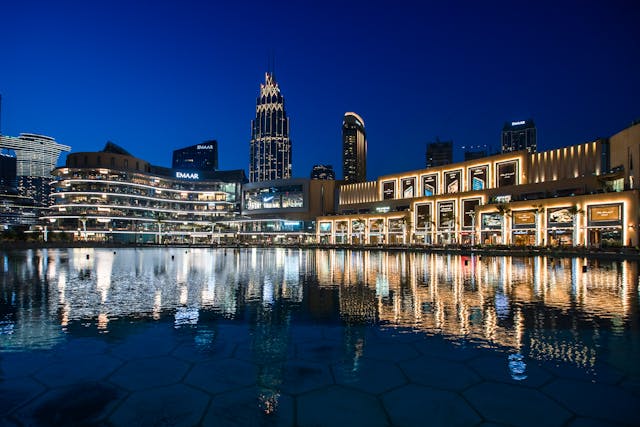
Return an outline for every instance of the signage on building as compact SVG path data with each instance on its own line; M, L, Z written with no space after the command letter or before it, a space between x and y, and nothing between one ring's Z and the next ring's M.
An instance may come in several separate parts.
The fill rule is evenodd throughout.
M387 181L382 183L383 187L383 198L384 200L393 199L395 198L395 181Z
M453 229L455 226L455 208L454 201L445 201L438 203L438 227L441 229Z
M462 201L462 207L464 216L463 217L463 227L468 228L472 228L475 224L475 208L480 205L480 199L469 199Z
M613 205L589 206L588 210L590 222L620 222L622 219L622 210L620 204Z
M330 233L331 231L331 227L332 223L330 222L320 222L320 232L323 233Z
M431 212L431 204L421 204L416 206L416 228L421 229L427 228L431 228L432 215Z
M438 193L437 189L438 189L438 174L431 174L422 176L423 186L423 196L432 196Z
M514 161L510 161L496 164L497 187L501 187L513 185L518 185L517 176L517 162L515 159Z
M469 188L473 191L483 190L487 188L488 174L488 165L482 165L484 166L473 167L469 169Z
M212 150L214 149L213 145L204 145L200 144L198 145L197 146L197 150Z
M512 127L513 126L523 125L527 122L525 121L513 121L515 122L511 122Z
M536 215L535 211L516 211L512 213L513 221L514 225L519 226L531 226L535 225Z
M415 180L416 180L413 176L412 178L408 178L402 179L402 190L403 198L414 198Z
M482 214L482 229L500 229L502 226L502 216L498 213L490 213L486 214Z
M197 180L201 178L199 178L199 173L193 173L179 172L179 171L175 173L176 178L185 179Z
M457 170L451 171L444 172L445 193L456 193L462 191L461 184L461 180L462 170Z
M566 207L567 208L557 208L549 209L547 214L548 218L548 222L549 226L570 226L573 222L573 216L571 212L570 213L570 208Z

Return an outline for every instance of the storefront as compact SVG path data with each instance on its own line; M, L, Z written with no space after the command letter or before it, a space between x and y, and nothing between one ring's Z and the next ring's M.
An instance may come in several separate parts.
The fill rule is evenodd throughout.
M532 246L536 245L536 224L537 214L535 210L526 210L522 211L512 211L512 244L519 246Z
M481 243L487 245L503 244L502 233L503 216L499 213L496 212L492 213L481 213Z
M617 204L599 205L587 206L587 237L589 246L604 247L621 246L625 244L623 240L623 224L622 203Z
M547 210L547 241L549 246L574 246L574 214L571 207L560 207L558 208L551 208Z

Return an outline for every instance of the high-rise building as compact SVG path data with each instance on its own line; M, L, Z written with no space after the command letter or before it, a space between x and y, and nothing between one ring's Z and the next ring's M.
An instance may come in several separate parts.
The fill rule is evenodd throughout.
M453 162L453 141L441 141L436 137L436 141L427 143L426 152L426 166L427 168L445 165L449 164Z
M9 150L3 149L0 152L0 193L12 193L17 194L16 157L9 152Z
M311 180L335 180L335 173L332 165L314 165L310 175Z
M344 115L342 127L343 157L343 178L346 183L366 182L366 168L367 144L365 126L363 119L357 114L353 112L348 112Z
M292 149L289 134L289 119L286 113L284 99L272 73L266 72L265 77L265 83L260 85L260 93L256 105L256 117L252 122L252 132L250 144L250 154L249 177L250 182L256 182L268 180L287 179L291 177L292 171Z
M0 148L12 149L16 155L16 169L19 193L25 196L32 197L38 205L49 206L50 183L52 179L51 173L55 168L61 152L70 151L71 147L57 143L54 138L46 136L28 133L21 133L18 137L0 136Z
M214 171L218 169L218 145L216 140L209 140L202 143L173 151L172 164L172 168L179 169L207 171Z
M505 123L502 131L502 140L501 149L502 153L512 152L513 151L526 150L530 153L535 153L537 149L536 127L532 119L527 120L508 122Z

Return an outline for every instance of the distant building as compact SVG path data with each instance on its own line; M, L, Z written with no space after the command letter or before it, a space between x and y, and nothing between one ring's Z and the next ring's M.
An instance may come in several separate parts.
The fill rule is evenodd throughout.
M252 130L250 146L249 182L259 182L267 180L286 179L290 178L292 174L292 149L289 134L289 119L286 113L284 99L276 82L273 73L265 73L265 83L260 85L260 93L256 105L256 117L252 122Z
M196 145L194 145L173 151L172 166L175 170L176 169L207 171L214 171L218 169L218 144L216 140L209 140Z
M535 153L537 150L537 145L536 128L532 119L526 120L509 122L505 123L502 132L502 138L501 151L504 153L522 150L526 150L530 153Z
M49 206L50 184L52 177L51 173L56 167L61 152L70 151L71 147L57 143L54 138L37 134L21 133L18 137L0 136L0 148L12 149L16 155L16 169L18 189L21 195L33 198L36 203L41 206Z
M488 153L487 147L486 145L482 146L478 145L479 146L474 146L462 147L464 150L464 161L472 160L487 157Z
M18 227L27 227L36 224L39 215L42 209L35 206L32 198L20 195L17 188L16 163L16 157L10 153L4 148L0 154L0 231Z
M335 173L332 165L314 165L310 177L313 180L335 180Z
M348 183L366 182L366 169L367 143L365 127L363 119L357 114L353 112L347 112L344 116L342 128L343 156L343 173L344 181Z
M436 137L436 141L427 143L426 154L426 168L441 166L449 164L453 162L453 141L441 141Z
M0 193L9 194L7 193L17 194L17 178L16 157L8 152L0 152ZM8 151L7 149L2 151Z

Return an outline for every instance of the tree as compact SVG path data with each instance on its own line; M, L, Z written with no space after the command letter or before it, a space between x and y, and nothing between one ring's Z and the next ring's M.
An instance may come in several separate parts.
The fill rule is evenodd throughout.
M577 220L578 216L584 212L584 210L580 208L576 205L572 205L574 206L569 207L568 210L572 217L573 236L572 237L573 241L573 245L576 246L578 245L577 239L578 237L578 222Z
M507 237L506 218L511 215L511 210L507 204L501 203L496 206L498 213L502 218L502 228L503 242L504 244L508 244L509 240Z

